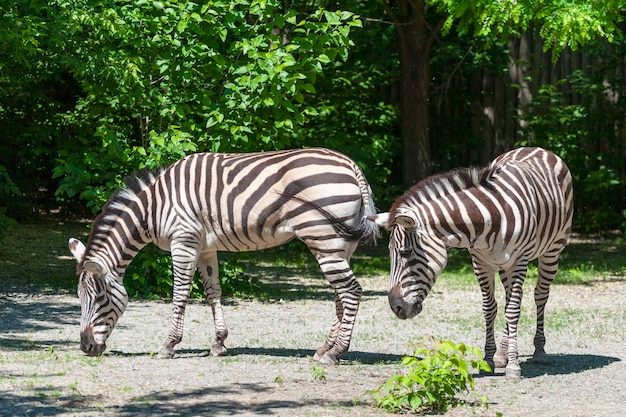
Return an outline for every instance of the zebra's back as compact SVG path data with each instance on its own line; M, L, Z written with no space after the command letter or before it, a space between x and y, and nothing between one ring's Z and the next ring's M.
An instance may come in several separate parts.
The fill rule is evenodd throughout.
M220 251L245 251L277 246L295 237L319 236L319 231L332 226L328 214L336 222L358 229L362 218L374 209L369 186L360 170L353 161L339 153L325 149L304 149L272 152L244 154L227 154L205 153L193 154L173 164L154 182L155 195L161 195L162 209L170 211L169 226L162 231L170 235L165 240L169 242L179 233L203 233L207 246ZM376 233L371 227L364 234Z

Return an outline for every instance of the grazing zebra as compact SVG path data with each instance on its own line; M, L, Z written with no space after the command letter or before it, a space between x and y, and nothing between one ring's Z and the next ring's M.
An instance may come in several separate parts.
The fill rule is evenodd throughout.
M459 169L423 180L395 201L389 212L369 217L379 224L392 229L389 245L391 264L388 299L392 309L400 319L412 318L422 310L422 304L438 276L447 264L447 248L467 248L472 256L473 268L481 288L486 326L485 359L493 369L505 367L507 378L521 378L521 369L518 362L517 331L522 295L522 285L526 276L528 262L538 257L539 278L534 292L537 314L534 360L545 361L544 313L549 294L549 287L557 271L559 256L568 242L573 212L571 175L563 161L552 153L539 148L521 148L501 155L485 168ZM494 290L494 278L497 270L506 292L506 328L498 353L494 337L494 322L497 312Z
M358 243L375 239L379 228L365 218L376 213L370 188L363 174L354 162L342 154L326 149L302 149L262 153L238 154L199 153L188 156L156 174L146 171L126 179L126 187L111 197L95 221L86 247L77 239L70 239L69 246L78 263L78 294L81 301L81 349L90 356L101 354L106 348L105 342L126 308L128 297L122 282L124 271L136 254L149 242L171 252L174 272L173 313L170 332L159 353L159 357L170 358L175 354L174 348L182 339L184 314L195 269L199 270L208 302L212 309L215 325L215 339L211 348L212 355L226 355L224 343L228 333L224 320L220 298L217 251L250 251L278 246L296 237L306 244L317 260L323 273L334 289L336 316L326 341L315 353L315 359L325 363L338 363L338 358L348 350L362 290L349 265L349 261Z

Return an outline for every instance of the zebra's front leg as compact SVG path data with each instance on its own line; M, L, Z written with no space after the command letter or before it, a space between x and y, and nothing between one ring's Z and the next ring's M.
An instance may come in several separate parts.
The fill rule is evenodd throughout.
M186 307L189 297L192 280L195 272L195 251L185 248L181 251L172 248L173 269L174 273L173 294L173 309L171 325L169 334L158 354L158 358L165 359L169 359L175 357L175 351L174 347L182 340L184 325L184 318Z
M221 296L222 294L219 279L219 266L216 252L215 253L205 254L198 260L198 269L201 275L204 289L207 300L212 310L214 320L215 332L215 338L211 346L211 354L214 356L223 356L227 354L227 349L224 344L225 340L229 334L225 322L221 302Z
M338 364L340 356L347 352L349 348L352 332L357 314L362 293L362 289L360 285L356 280L347 260L335 258L324 258L319 260L320 267L335 290L335 305L336 315L328 337L325 343L316 353L314 358L322 363L334 364Z

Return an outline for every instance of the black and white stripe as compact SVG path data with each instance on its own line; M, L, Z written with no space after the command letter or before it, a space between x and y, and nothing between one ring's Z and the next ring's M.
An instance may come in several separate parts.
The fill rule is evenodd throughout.
M567 244L570 233L573 210L571 174L563 161L552 153L539 148L521 148L501 155L485 168L460 169L441 175L431 177L417 184L394 202L389 212L369 218L392 229L389 246L391 261L389 289L389 303L396 315L403 319L414 317L421 311L423 302L438 276L446 265L448 247L467 248L472 256L473 267L483 293L483 309L486 322L485 358L492 367L506 367L507 377L516 378L521 377L521 369L518 362L517 331L522 295L522 285L526 277L528 261L538 259L539 278L534 293L537 310L537 323L534 358L539 361L545 361L544 313L550 285L557 271L559 255ZM506 291L506 329L498 353L494 335L494 321L498 310L494 293L494 278L497 271Z
M159 353L160 357L172 357L183 333L183 318L195 269L199 270L215 318L216 337L211 350L214 355L225 355L224 341L228 332L223 318L218 272L217 251L251 251L280 245L296 237L305 243L318 261L321 269L335 291L336 317L326 342L316 353L315 358L323 362L337 363L339 356L347 351L362 291L349 265L349 261L359 241L374 240L379 229L365 218L376 213L370 188L358 166L344 155L324 148L245 154L221 154L205 153L190 155L157 174L145 171L126 180L127 186L112 197L96 219L86 248L78 240L70 239L70 247L79 263L79 294L82 304L81 347L89 355L100 354L105 348L105 341L126 307L127 297L122 284L123 273L136 254L150 241L172 253L174 274L173 314L170 332Z

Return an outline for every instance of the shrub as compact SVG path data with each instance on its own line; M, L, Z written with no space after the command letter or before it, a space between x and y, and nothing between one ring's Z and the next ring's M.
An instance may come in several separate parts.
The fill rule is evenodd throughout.
M161 299L172 297L173 277L172 260L170 254L150 244L141 251L129 266L125 275L124 284L130 296L134 298ZM228 259L220 262L219 269L220 283L223 297L235 297L244 298L253 296L262 293L262 282L244 273L244 264L239 258L240 254L234 254ZM205 296L201 279L197 271L190 290L190 297L201 299Z
M409 368L407 375L396 375L391 377L383 384L371 392L377 406L391 412L422 411L446 411L460 402L454 396L463 391L473 390L475 386L473 378L470 372L470 367L489 372L491 367L482 359L469 359L468 365L468 358L472 356L481 357L480 349L462 344L456 344L450 341L435 339L431 336L427 336L417 346L413 356L405 356L401 363ZM481 403L485 403L487 398L481 397Z

